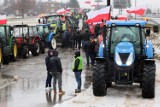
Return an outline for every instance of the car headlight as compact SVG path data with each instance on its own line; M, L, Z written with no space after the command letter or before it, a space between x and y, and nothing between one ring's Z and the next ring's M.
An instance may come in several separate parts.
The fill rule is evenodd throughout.
M130 54L127 60L126 65L130 66L132 64L133 60L133 53L130 53Z
M117 52L115 56L116 62L117 65L122 65L122 62L118 53Z

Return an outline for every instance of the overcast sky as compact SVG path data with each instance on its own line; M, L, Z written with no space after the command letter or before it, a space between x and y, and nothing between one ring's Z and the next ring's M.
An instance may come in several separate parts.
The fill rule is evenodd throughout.
M132 6L135 6L135 1L136 1L137 6L141 5L145 5L154 10L156 8L160 8L160 0L130 0L132 1ZM80 4L81 7L84 8L89 7L91 6L84 3L84 2L88 0L78 0ZM53 1L62 2L60 1L65 2L70 1L68 0L51 0ZM106 1L108 0L101 0L104 1L100 4L106 4ZM96 4L95 3L94 1L96 0L90 0L92 4ZM1 3L5 0L0 0L0 4ZM43 1L48 1L46 0L40 0ZM114 1L112 0L111 0L112 2Z

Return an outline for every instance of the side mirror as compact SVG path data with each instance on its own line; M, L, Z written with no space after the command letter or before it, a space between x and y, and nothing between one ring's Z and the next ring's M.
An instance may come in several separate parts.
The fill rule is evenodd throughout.
M159 32L159 28L158 25L154 25L153 28L154 33L158 33Z
M147 29L146 32L146 36L150 36L150 29Z

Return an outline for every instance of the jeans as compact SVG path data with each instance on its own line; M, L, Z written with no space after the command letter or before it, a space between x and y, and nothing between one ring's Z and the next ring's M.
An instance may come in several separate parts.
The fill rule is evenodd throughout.
M82 83L81 78L81 73L83 72L79 71L78 72L74 72L75 74L76 81L78 85L77 89L80 89L81 91L81 81Z
M55 72L57 73L51 73L51 74L53 78L53 89L56 90L56 84L58 80L58 84L59 90L62 90L62 74L59 72Z
M93 64L94 66L94 60L95 56L93 52L90 52L86 51L85 53L86 57L87 65L89 65L89 57L91 61L92 66Z
M51 82L52 76L49 71L48 73L47 71L47 76L46 83L45 87L48 88L46 87L51 87Z

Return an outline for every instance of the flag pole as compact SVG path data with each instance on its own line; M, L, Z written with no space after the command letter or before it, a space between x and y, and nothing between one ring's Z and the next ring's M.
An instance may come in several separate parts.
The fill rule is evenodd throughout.
M137 5L137 1L135 0L135 8ZM135 15L135 21L136 19L136 13Z

